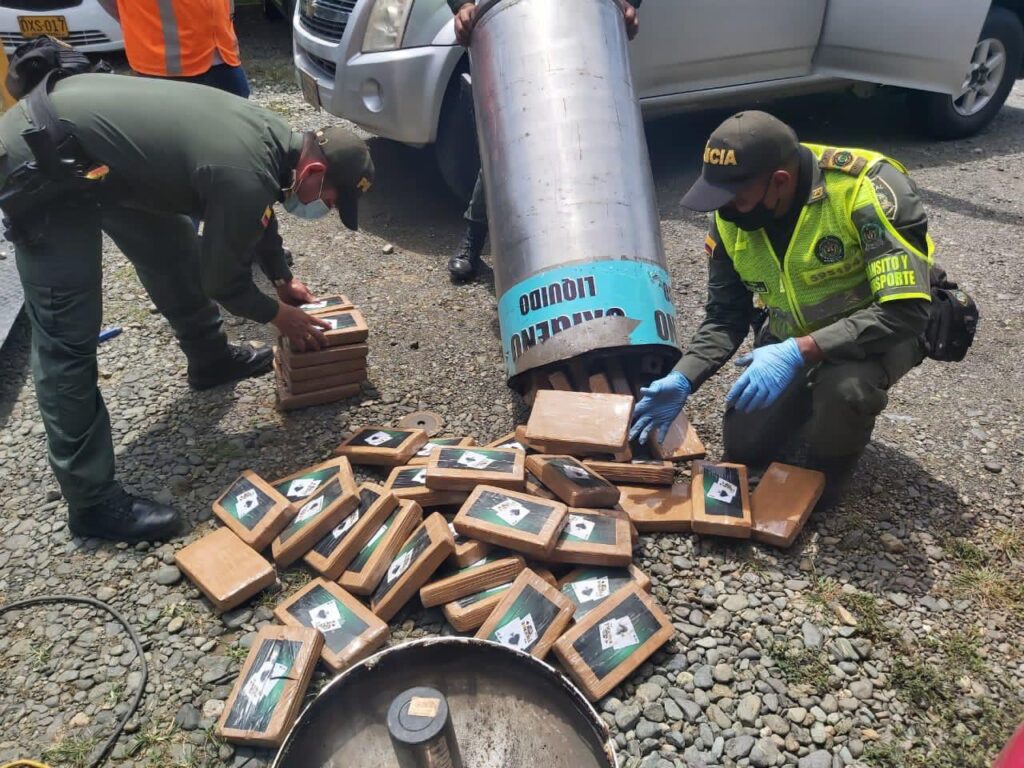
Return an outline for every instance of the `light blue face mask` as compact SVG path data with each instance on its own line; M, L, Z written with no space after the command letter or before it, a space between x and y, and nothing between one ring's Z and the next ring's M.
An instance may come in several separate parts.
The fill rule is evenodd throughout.
M304 219L311 220L322 218L328 214L330 210L329 206L319 196L323 190L324 180L322 180L320 192L314 200L308 203L302 203L298 198L294 190L289 192L284 201L283 206L288 213Z

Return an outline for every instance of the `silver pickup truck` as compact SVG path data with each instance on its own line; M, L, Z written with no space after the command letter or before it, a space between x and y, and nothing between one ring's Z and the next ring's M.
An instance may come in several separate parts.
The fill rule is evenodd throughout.
M979 131L994 118L1021 72L1024 53L1024 0L645 0L640 10L640 35L630 48L634 81L645 117L711 106L739 106L761 100L824 90L851 89L863 95L882 85L908 90L909 105L923 132L938 138L962 137ZM457 194L467 195L476 173L476 156L465 148L474 144L470 97L462 75L468 71L467 51L455 44L451 10L445 0L298 0L293 10L294 60L306 100L381 136L414 145L434 144L442 176Z

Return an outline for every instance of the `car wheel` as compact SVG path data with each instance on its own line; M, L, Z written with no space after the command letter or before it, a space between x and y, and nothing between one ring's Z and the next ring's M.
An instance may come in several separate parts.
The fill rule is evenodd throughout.
M469 202L480 167L471 89L463 78L461 69L456 69L443 100L435 146L435 154L441 176L454 195L462 202Z
M992 121L1004 103L1019 73L1024 52L1024 28L1016 15L1006 8L992 7L989 13L976 46L960 94L952 95L917 92L912 95L915 115L923 131L930 136L941 139L962 138L978 132Z

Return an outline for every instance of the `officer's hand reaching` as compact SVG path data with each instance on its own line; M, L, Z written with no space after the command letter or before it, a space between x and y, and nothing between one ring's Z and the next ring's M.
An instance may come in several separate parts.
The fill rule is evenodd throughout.
M461 6L456 14L454 23L456 40L458 44L468 48L472 31L475 24L476 8L475 2L467 2Z
M271 322L288 339L292 349L299 352L316 350L326 346L326 340L321 329L331 329L330 323L308 314L297 307L291 306L279 301L277 314Z
M645 444L652 429L658 428L657 436L659 441L663 441L673 421L677 418L692 390L692 386L688 379L676 370L666 376L651 383L649 387L640 389L642 398L634 409L633 424L629 436L630 441L638 438L641 445Z
M617 0L621 8L625 21L627 37L631 41L637 36L639 29L639 20L636 9L633 5L625 0Z
M282 302L295 306L308 303L314 303L318 300L298 278L292 278L291 280L276 287L277 295Z
M736 360L735 365L747 368L730 390L726 399L727 406L732 405L741 412L746 413L766 407L774 403L805 365L805 360L795 338L790 338L783 342L764 346Z

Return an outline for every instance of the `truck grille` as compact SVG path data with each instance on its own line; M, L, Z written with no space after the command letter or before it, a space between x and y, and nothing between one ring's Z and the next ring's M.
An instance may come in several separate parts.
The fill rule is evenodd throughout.
M63 38L63 41L73 46L91 45L111 43L110 38L102 32L97 30L72 31L67 38ZM0 32L0 42L6 47L17 46L27 41L19 32Z
M312 63L319 69L333 78L336 74L337 65L333 62L316 56L308 51L304 51Z
M299 16L301 25L314 34L326 40L333 42L340 42L348 22L350 15L356 4L357 0L299 0Z
M35 12L60 10L80 6L83 0L0 0L0 7Z

